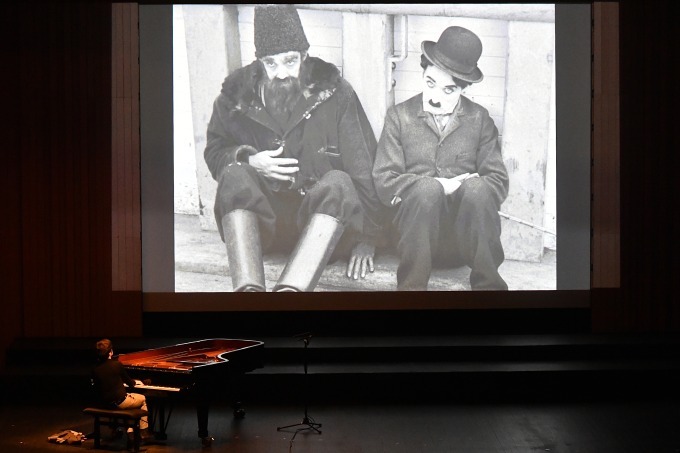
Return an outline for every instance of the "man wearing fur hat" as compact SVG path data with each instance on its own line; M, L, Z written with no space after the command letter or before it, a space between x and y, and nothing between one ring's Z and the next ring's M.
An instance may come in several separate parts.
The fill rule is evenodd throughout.
M482 52L482 42L472 31L456 26L445 29L437 42L427 41L422 42L423 92L389 109L378 147L373 173L377 192L382 202L394 210L393 225L398 236L396 245L400 260L397 275L398 290L426 290L433 263L456 266L465 265L471 267L470 282L472 289L507 290L507 285L497 270L505 258L500 239L501 228L498 211L508 192L509 179L502 158L497 129L487 110L462 95L469 84L481 82L483 75L477 64Z
M373 132L356 94L334 65L307 55L309 45L296 10L292 5L268 5L255 7L254 23L255 61L227 76L214 105L207 132L207 144L204 154L209 169L218 183L215 206L215 216L221 236L225 242L234 291L265 291L265 283L262 256L263 251L288 251L295 246L273 291L312 291L334 251L352 250L346 276L357 278L373 271L373 260L378 224L374 216L380 209L371 174L377 143Z

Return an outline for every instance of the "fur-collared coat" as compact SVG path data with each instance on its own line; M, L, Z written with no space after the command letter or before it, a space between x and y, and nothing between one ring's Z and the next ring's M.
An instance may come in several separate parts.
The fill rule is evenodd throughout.
M362 202L364 210L364 229L365 239L375 237L380 229L379 213L382 209L376 193L371 174L377 144L374 133L357 96L350 84L341 77L336 66L314 57L307 57L301 68L300 80L304 98L294 107L288 124L283 128L271 117L262 104L259 94L259 82L265 73L259 61L255 61L229 75L223 83L221 92L214 104L212 116L207 129L207 144L203 156L214 179L219 180L222 169L237 162L246 163L248 156L266 150L275 150L283 143L285 152L279 157L290 157L298 159L299 173L296 178L294 189L309 189L329 170L342 170L350 176Z
M393 205L395 200L419 179L429 177L451 178L466 173L478 173L482 181L488 185L498 206L507 198L509 184L509 178L502 158L497 129L487 110L480 105L463 96L440 137L431 114L424 112L422 106L422 93L388 109L384 128L380 139L373 171L377 191L382 202L386 205Z

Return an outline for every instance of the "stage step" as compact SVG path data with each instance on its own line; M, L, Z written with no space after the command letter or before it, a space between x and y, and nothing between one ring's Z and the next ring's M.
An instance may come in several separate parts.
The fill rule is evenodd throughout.
M307 387L311 398L347 397L366 398L421 398L457 397L483 398L506 395L570 395L623 391L660 392L675 388L680 375L680 336L674 335L489 335L420 337L311 337L305 350L303 342L291 337L249 338L264 341L264 367L242 376L239 391L247 400L288 398L289 388ZM7 353L7 367L2 371L3 389L31 388L31 396L38 397L55 390L79 392L88 386L96 338L64 338L60 339L23 339L15 341ZM114 347L118 354L194 341L198 338L130 338L115 340ZM308 376L304 376L304 361L308 363Z
M567 335L482 335L460 336L372 337L322 337L308 336L308 347L297 337L247 337L264 343L265 362L275 364L300 362L305 354L309 361L354 363L451 362L474 361L483 362L496 361L577 360L632 359L680 359L680 335L609 335L571 334ZM85 364L93 362L96 338L66 338L56 339L26 338L14 341L7 352L7 365L30 364ZM200 338L121 338L114 341L114 353L126 353L195 341Z
M481 363L554 361L563 362L622 360L680 360L680 335L619 335L565 334L561 335L490 335L422 336L338 337L308 336L308 348L298 337L247 337L264 343L264 360L267 365L281 365L301 363L305 355L310 363L351 363L369 366L375 363L454 363L477 362ZM98 338L61 338L55 339L26 338L18 339L7 349L7 366L39 364L77 365L94 363L94 346ZM201 338L122 338L114 340L114 352L120 354L196 341Z

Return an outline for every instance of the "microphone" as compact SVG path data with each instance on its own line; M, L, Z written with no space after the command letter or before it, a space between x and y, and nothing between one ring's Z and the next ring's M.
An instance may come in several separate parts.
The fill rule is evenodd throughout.
M302 333L294 335L293 334L293 338L295 338L299 341L305 340L308 341L312 338L312 333L308 332L304 332L306 333Z

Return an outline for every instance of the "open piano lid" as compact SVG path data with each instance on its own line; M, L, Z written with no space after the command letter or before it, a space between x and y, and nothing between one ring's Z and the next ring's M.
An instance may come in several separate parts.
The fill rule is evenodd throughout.
M252 340L215 338L217 339L206 339L136 352L118 355L118 360L128 369L192 374L199 372L207 372L210 367L214 372L218 368L229 368L233 365L243 366L245 361L254 368L262 367L259 363L259 355L264 346L264 342Z

